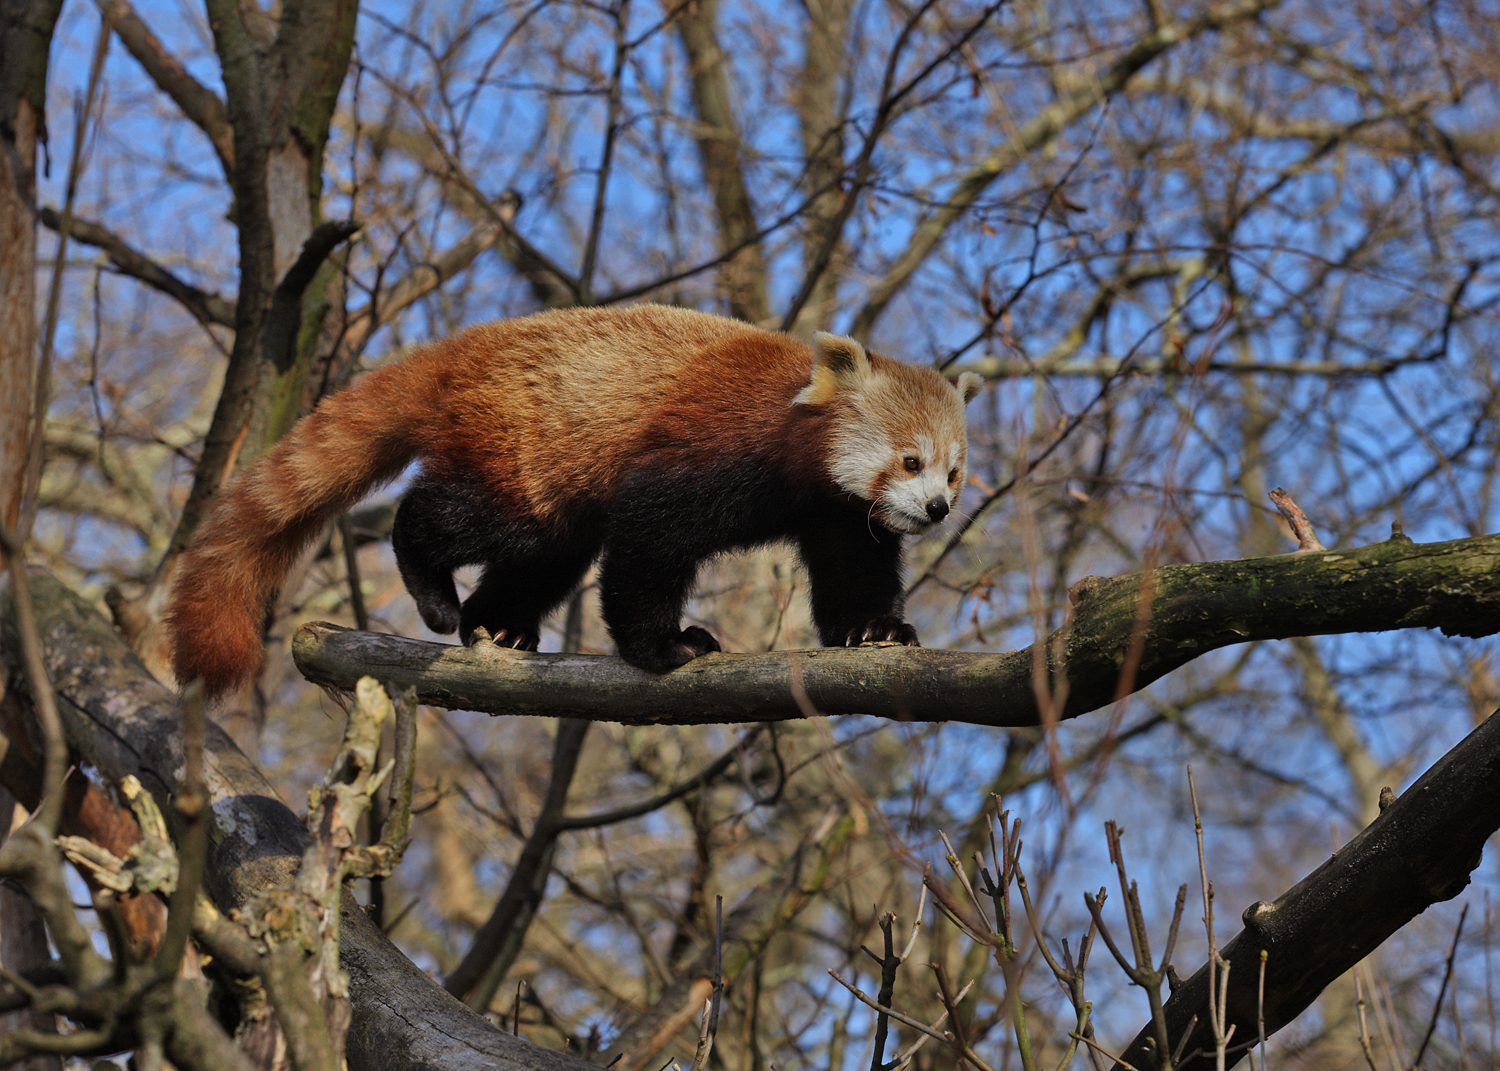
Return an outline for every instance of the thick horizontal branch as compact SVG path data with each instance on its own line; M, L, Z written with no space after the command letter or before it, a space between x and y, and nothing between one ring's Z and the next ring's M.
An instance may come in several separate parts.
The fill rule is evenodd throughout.
M364 674L418 690L421 702L493 713L578 717L635 724L756 722L794 719L804 715L795 690L799 682L810 705L827 714L863 713L896 719L1015 726L1039 725L1031 648L999 655L893 646L704 656L665 676L653 676L612 657L571 654L527 654L486 644L466 648L314 624L294 636L293 653L302 674L315 683L348 690ZM1170 566L1149 573L1149 608L1142 608L1142 576L1084 579L1074 586L1075 619L1045 645L1054 690L1067 678L1069 696L1062 717L1077 716L1112 702L1139 614L1150 617L1142 656L1129 690L1138 689L1211 650L1247 641L1418 627L1439 628L1449 634L1480 636L1500 631L1500 535L1421 546L1403 538L1354 550Z
M70 747L80 760L115 785L128 773L137 776L167 812L184 759L176 696L153 679L110 624L90 606L49 575L32 572L32 592L45 661ZM341 914L340 963L351 976L350 997L353 1015L346 1051L352 1071L419 1067L439 1071L480 1067L512 1071L572 1071L589 1065L501 1031L449 995L390 943L347 892ZM304 827L255 766L217 726L208 726L204 770L215 823L207 886L223 911L241 906L251 894L288 880L301 860L305 836ZM16 654L16 627L7 586L0 582L0 673L10 670ZM25 691L11 672L15 696Z
M1234 1027L1234 1047L1257 1038L1261 952L1266 952L1264 1015L1267 1036L1292 1021L1335 979L1376 949L1385 939L1432 904L1454 898L1468 885L1485 843L1500 823L1500 717L1492 716L1455 747L1343 848L1273 903L1256 902L1243 913L1246 928L1221 950L1230 963L1226 1026ZM1173 993L1165 1007L1169 1043L1177 1049L1183 1032L1192 1029L1179 1070L1213 1068L1213 1037L1209 1028L1208 971L1206 964ZM1137 1069L1154 1066L1148 1025L1121 1057ZM1229 1056L1230 1066L1243 1057L1244 1049Z

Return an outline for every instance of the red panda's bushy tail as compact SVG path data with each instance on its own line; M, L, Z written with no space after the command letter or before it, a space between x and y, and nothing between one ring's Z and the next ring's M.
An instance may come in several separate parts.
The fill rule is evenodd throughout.
M217 697L256 675L263 659L262 624L267 603L297 559L329 522L377 486L395 478L419 453L423 425L430 426L440 401L433 361L425 353L373 373L328 399L291 429L277 445L228 487L175 566L165 622L174 672L181 686L202 679L207 697Z

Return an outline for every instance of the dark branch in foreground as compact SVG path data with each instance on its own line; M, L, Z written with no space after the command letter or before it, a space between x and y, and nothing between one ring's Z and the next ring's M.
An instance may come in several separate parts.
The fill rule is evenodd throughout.
M1431 904L1454 898L1468 885L1486 840L1500 824L1500 717L1492 716L1442 758L1334 856L1275 901L1254 903L1242 915L1246 928L1220 952L1230 963L1226 1027L1235 1029L1228 1064L1238 1063L1247 1050L1240 1042L1256 1040L1261 950L1266 950L1264 1025L1268 1035L1294 1020L1323 989ZM1181 1071L1214 1067L1213 1038L1209 1025L1207 964L1177 989L1164 1007L1170 1045L1187 1054L1176 1066ZM1123 1062L1138 1068L1154 1067L1152 1027L1147 1025L1121 1057ZM1183 1046L1182 1034L1192 1029Z
M45 659L68 741L79 762L93 767L112 784L133 773L165 808L178 789L176 774L183 766L183 744L176 696L153 679L113 628L94 609L49 575L32 573L32 593ZM366 1071L419 1067L439 1071L484 1067L508 1071L572 1071L589 1065L501 1031L454 999L392 945L346 891L341 918L341 966L349 973L352 1019L347 1042L348 1066ZM305 843L305 828L259 771L220 729L210 724L205 744L204 771L215 825L206 883L214 901L224 912L244 904L252 894L287 881L295 871ZM18 700L26 691L13 667L17 647L13 609L6 587L0 583L0 670L7 672Z
M525 654L487 644L466 648L314 624L298 630L293 651L298 667L313 683L348 690L366 673L401 689L415 686L422 703L494 713L564 716L637 724L733 723L795 719L805 715L794 689L799 680L807 702L826 714L864 713L896 719L1015 726L1039 725L1031 649L1001 654L890 647L704 656L663 677L652 676L612 657L569 654ZM1500 534L1421 546L1403 537L1359 549L1163 567L1150 575L1148 629L1132 691L1212 650L1246 641L1420 627L1439 628L1449 635L1482 636L1500 631ZM1061 717L1075 717L1114 701L1142 599L1142 576L1084 579L1074 586L1075 617L1071 627L1053 634L1046 646L1053 695L1067 677L1067 698Z

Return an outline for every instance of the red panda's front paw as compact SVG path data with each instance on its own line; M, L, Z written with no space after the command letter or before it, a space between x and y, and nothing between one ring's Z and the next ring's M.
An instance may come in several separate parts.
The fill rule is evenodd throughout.
M921 646L913 626L894 615L883 615L869 621L862 627L851 630L844 641L846 646L856 646L866 643L897 643L915 647Z
M525 629L511 628L509 629L500 629L493 638L493 642L499 646L521 651L535 652L539 648L540 637L537 632Z
M681 632L669 646L671 657L681 657L671 668L675 668L705 654L722 651L721 645L707 630L697 626L690 626Z
M497 646L515 650L533 652L539 648L540 636L536 631L520 628L499 628L492 637L487 630L480 626L462 637L464 644L470 646L480 642L490 642Z

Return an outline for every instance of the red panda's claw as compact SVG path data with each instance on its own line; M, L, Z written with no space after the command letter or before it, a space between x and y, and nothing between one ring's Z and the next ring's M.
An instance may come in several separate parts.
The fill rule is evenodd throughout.
M520 651L535 652L539 646L540 638L537 633L523 629L499 629L496 634L493 641L496 645Z
M846 639L846 646L857 646L868 643L894 643L917 647L921 645L913 626L894 615L885 615L868 621L863 627L851 630Z
M539 646L540 637L535 631L524 629L497 628L493 635L483 626L476 626L464 639L465 646L487 644L520 651L536 651Z

